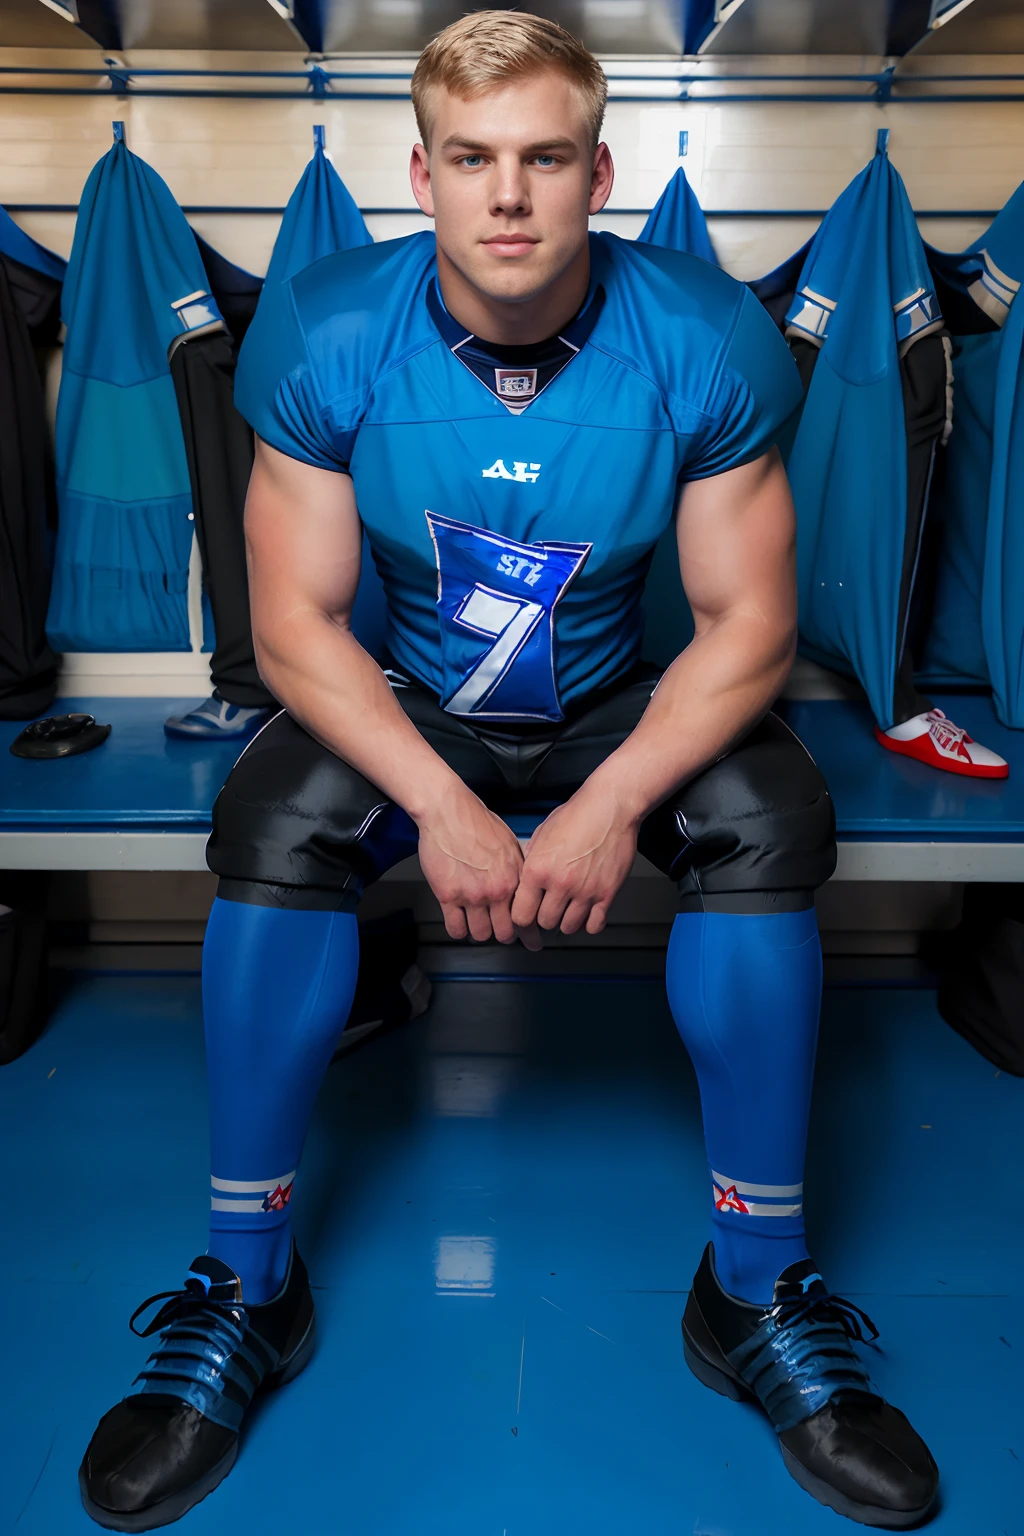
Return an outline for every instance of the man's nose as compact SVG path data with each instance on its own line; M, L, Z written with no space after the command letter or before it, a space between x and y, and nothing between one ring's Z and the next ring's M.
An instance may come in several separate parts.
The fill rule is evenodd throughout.
M491 186L491 212L508 216L528 214L531 208L526 171L517 157L501 158L496 163Z

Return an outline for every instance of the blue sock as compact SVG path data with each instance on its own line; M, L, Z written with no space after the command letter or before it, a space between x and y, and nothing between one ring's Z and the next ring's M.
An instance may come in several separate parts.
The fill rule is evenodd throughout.
M211 1209L209 1253L229 1264L242 1281L244 1301L255 1305L276 1295L285 1277L290 1250L289 1208L293 1183L315 1098L350 1009L358 974L358 934L355 914L277 909L216 899L213 904L203 952L203 999L209 1083L211 1142Z
M815 912L811 909L754 916L717 912L684 913L676 917L668 950L666 981L671 1011L698 1076L711 1178L713 1238L717 1273L726 1292L756 1303L770 1302L779 1272L806 1255L802 1202L803 1173L821 994L821 955Z

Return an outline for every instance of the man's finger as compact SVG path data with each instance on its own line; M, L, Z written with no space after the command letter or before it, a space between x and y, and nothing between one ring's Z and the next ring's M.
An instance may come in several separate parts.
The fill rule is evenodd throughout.
M468 906L465 910L470 936L478 942L484 942L492 937L492 926L488 908L484 906Z
M504 944L510 944L514 942L516 937L516 928L512 921L508 903L490 904L489 911L490 921L494 936L498 941Z
M447 903L442 903L442 912L447 933L453 939L466 939L468 932L465 913L461 907Z
M562 918L560 926L561 930L564 934L573 934L579 931L587 920L591 906L590 901L580 898L576 898L571 901Z
M594 935L604 931L609 904L595 903L586 922L586 933Z
M544 894L543 890L531 880L525 879L520 881L511 905L511 918L516 927L521 930L529 928L535 924L539 907Z
M535 923L524 927L517 926L516 930L519 940L529 952L540 952L544 947L544 936Z
M568 894L560 893L549 890L545 893L537 912L537 922L541 929L548 932L554 931L558 929L570 900Z

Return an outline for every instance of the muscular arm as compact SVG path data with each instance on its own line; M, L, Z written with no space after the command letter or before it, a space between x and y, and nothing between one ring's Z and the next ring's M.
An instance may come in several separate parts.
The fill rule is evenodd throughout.
M515 939L509 910L522 862L518 842L502 821L485 808L426 742L399 707L384 674L351 633L351 616L360 574L362 532L351 479L286 457L258 440L245 517L254 644L260 674L291 715L320 743L351 765L408 812L420 830L420 859L453 937Z
M631 867L638 829L645 816L680 786L718 758L751 729L779 693L793 661L796 638L795 521L787 479L776 450L753 463L685 486L677 513L677 532L681 577L695 620L694 640L666 671L641 721L623 744L602 764L569 802L551 815L531 841L512 915L517 924L538 920L542 928L600 932L611 901Z
M694 640L667 670L642 720L626 742L596 771L597 786L640 820L672 792L734 745L763 715L782 688L795 656L797 611L795 564L795 521L786 474L776 450L753 463L685 486L676 520L681 577L695 622Z

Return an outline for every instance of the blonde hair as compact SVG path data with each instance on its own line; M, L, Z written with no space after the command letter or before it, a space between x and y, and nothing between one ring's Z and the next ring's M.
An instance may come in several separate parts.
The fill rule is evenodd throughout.
M421 54L411 81L412 102L423 144L429 148L431 117L428 94L436 86L465 101L547 68L557 70L570 80L581 96L593 149L598 145L607 98L607 80L596 58L571 34L555 22L531 14L505 10L485 10L467 14L434 37Z

